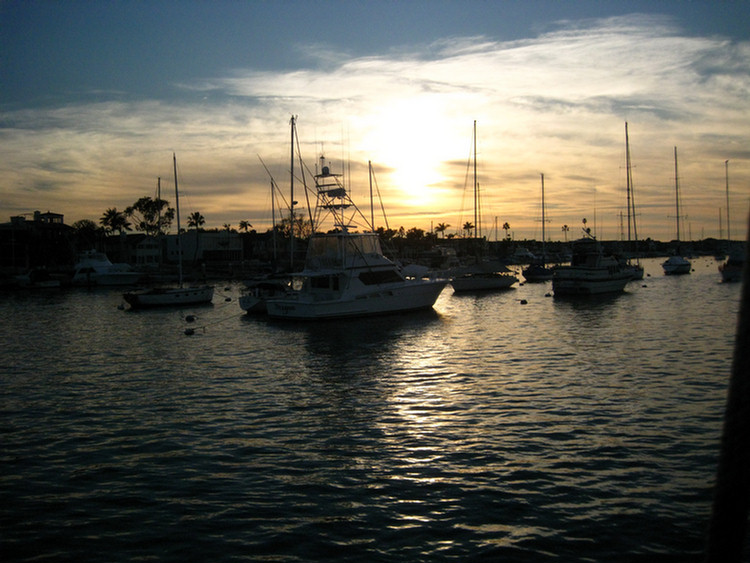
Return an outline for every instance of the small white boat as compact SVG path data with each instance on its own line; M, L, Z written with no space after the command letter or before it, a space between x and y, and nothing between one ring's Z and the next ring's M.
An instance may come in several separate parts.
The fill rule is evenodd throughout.
M501 264L488 262L478 264L463 273L451 277L450 283L453 288L454 292L465 292L508 289L520 280L509 269Z
M591 236L575 242L573 246L573 255L570 265L555 267L552 283L554 296L567 296L603 294L623 291L626 285L631 279L631 274L624 269L619 261L613 256L604 254L598 241Z
M473 134L472 138L473 144L473 173L474 211L475 221L472 227L474 232L473 237L470 241L473 245L475 263L465 267L455 269L450 282L455 292L483 291L508 289L518 280L505 265L498 262L492 262L483 257L487 254L483 251L487 240L480 236L478 219L480 215L479 200L479 186L477 174L477 129L475 120L473 126Z
M665 275L682 275L691 273L692 266L691 262L687 259L678 255L669 257L662 265Z
M135 285L144 277L143 273L134 271L129 264L119 263L115 264L110 261L106 254L93 249L79 254L77 262L74 267L74 273L71 280L72 285L85 286L116 286Z
M692 267L691 262L686 258L679 255L680 229L680 218L679 206L680 202L679 189L679 182L677 158L677 147L674 148L675 172L675 196L676 218L676 240L678 245L677 250L678 254L674 256L669 257L662 265L665 275L679 275L690 274Z
M552 279L554 273L553 269L546 266L546 250L545 246L546 242L545 225L546 225L545 206L544 179L544 174L541 174L541 181L542 235L542 252L541 257L536 258L525 268L522 271L523 276L527 282L544 282Z
M625 121L626 155L626 177L627 185L626 189L627 197L627 215L628 251L634 250L637 252L638 241L635 203L630 150L629 145L628 125ZM633 264L629 259L625 259L623 267L630 275L632 281L642 280L644 276L644 269L637 259ZM634 246L631 246L631 230L632 230Z
M205 304L212 303L214 287L207 285L183 287L182 252L182 245L179 244L178 258L179 268L179 287L156 287L132 291L123 294L123 299L133 308L147 308L151 307ZM176 207L178 237L181 237L178 184L177 180L176 157L173 153L173 158L175 185Z

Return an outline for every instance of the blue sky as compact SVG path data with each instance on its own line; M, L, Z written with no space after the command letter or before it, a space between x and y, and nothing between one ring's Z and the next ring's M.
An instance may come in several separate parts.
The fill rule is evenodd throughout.
M678 146L685 229L693 238L718 235L718 213L726 206L724 161L729 159L733 238L743 237L750 189L750 2L488 2L484 1L386 2L4 2L0 3L0 204L0 220L37 209L64 212L67 222L99 218L107 207L123 209L143 195L153 195L157 177L170 178L171 153L176 151L189 211L200 210L210 227L247 220L260 230L270 226L269 178L258 161L261 156L280 185L288 183L288 120L295 113L305 162L313 168L321 151L347 165L354 196L365 206L367 160L372 160L391 225L426 228L443 221L454 230L473 216L464 192L472 122L477 120L485 234L495 219L510 222L515 238L539 237L539 173L545 173L552 237L559 238L559 224L579 225L582 217L595 217L600 237L619 238L619 214L624 208L624 121L629 122L640 235L669 240L673 233L674 146Z

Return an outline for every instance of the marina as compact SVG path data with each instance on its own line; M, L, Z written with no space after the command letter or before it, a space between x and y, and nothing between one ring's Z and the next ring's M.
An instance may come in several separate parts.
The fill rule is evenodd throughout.
M245 314L237 302L243 287L235 282L218 283L213 305L122 311L121 294L114 288L74 288L0 293L4 374L1 401L3 428L0 522L4 555L14 561L226 561L238 559L250 561L701 561L710 511L741 285L722 283L713 257L694 258L692 276L664 276L658 257L641 260L647 274L617 294L560 300L550 295L551 283L524 284L502 292L456 294L446 287L431 309L404 315L298 323Z

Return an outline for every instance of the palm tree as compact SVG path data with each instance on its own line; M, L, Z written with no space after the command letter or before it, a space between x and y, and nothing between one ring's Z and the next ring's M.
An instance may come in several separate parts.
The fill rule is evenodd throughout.
M466 233L467 238L470 237L471 232L474 228L474 224L468 221L463 225L463 230L467 232Z
M502 228L505 232L505 238L506 240L510 240L510 237L508 232L510 229L511 228L508 222L505 222L502 227Z
M124 231L131 231L131 225L127 220L126 212L121 212L114 208L108 208L102 216L99 221L107 234L112 234L116 232L121 233Z
M568 225L566 224L562 226L562 231L564 234L566 244L568 240L568 238L567 240L569 230L570 230Z
M442 238L445 238L445 232L450 225L445 223L440 223L435 227L435 231L436 233L440 233L442 234Z
M252 226L248 221L244 220L243 220L239 222L239 229L244 231L247 232L249 228L252 228Z
M187 221L188 227L190 228L192 227L198 230L205 224L205 219L199 211L195 211L188 216Z

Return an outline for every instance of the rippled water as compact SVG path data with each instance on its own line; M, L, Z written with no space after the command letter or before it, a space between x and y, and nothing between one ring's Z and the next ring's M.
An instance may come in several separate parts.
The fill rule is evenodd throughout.
M500 294L456 296L447 287L432 311L407 316L309 324L288 324L240 315L235 285L217 293L213 306L188 310L122 311L118 292L78 290L0 295L2 326L0 525L4 561L524 561L700 561L708 519L741 286L721 284L714 259L698 259L690 277L664 277L656 260L646 262L647 279L629 284L626 294L600 299L562 301L545 295L552 286L529 284ZM189 312L199 318L189 326L184 318Z

